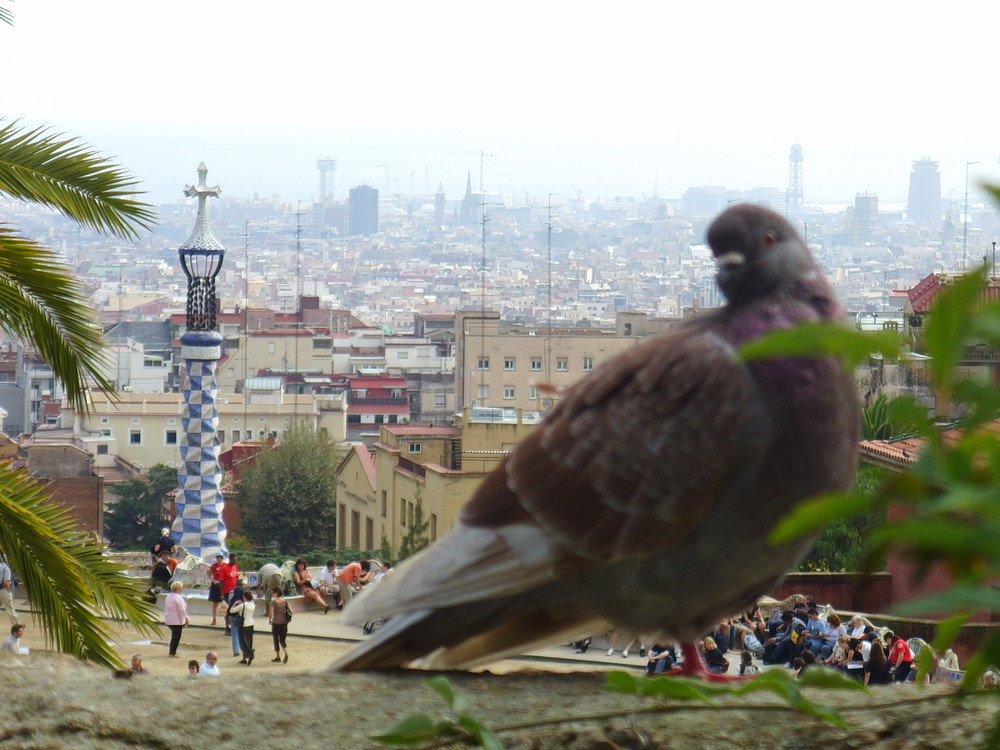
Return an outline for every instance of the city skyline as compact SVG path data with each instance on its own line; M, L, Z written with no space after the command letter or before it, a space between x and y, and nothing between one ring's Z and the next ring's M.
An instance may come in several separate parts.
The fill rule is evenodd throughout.
M306 2L277 13L263 2L195 4L109 0L96 8L65 0L10 3L15 25L0 27L0 40L11 59L29 60L5 81L5 116L80 137L133 172L154 204L178 200L191 167L204 160L234 196L280 194L286 201L312 201L317 193L316 158L338 159L333 196L342 201L350 188L364 182L389 193L433 193L440 183L449 196L461 195L469 170L475 186L542 202L550 192L565 198L678 197L691 185L787 188L789 147L802 144L805 203L850 202L857 193L877 193L884 203L905 203L911 163L926 156L940 163L942 195L964 191L966 162L979 162L970 170L972 200L983 200L976 181L1000 178L994 129L1000 103L982 93L992 65L990 30L1000 10L981 8L975 24L959 14L942 15L894 1L876 5L848 2L826 15L788 2L769 6L655 7L628 1L607 14L564 4L506 3L503 12L449 1L430 7L399 3L345 6Z

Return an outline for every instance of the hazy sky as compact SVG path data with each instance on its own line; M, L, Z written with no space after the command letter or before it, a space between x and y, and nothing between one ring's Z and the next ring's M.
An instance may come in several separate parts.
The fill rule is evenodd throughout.
M885 204L905 200L911 161L926 155L940 162L943 192L964 190L966 161L978 161L971 178L1000 177L1000 98L997 94L1000 4L989 2L920 3L875 0L828 3L779 2L557 2L349 1L169 0L0 0L16 14L13 27L0 26L4 65L0 114L80 136L139 176L154 203L178 199L203 159L226 195L281 194L286 200L312 200L318 192L317 157L336 158L335 197L364 180L384 191L387 167L391 191L436 190L439 181L451 197L463 192L468 168L479 186L481 150L485 188L543 200L548 192L567 197L678 196L690 185L787 187L790 145L803 145L806 201L850 201L856 192L875 191Z

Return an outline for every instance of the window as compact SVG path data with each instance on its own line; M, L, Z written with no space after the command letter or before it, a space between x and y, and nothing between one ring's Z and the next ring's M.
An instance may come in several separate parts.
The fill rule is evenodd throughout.
M480 356L477 361L477 368L480 370L490 370L489 357Z
M556 359L556 370L561 372L565 372L569 370L569 365L568 358L561 357Z
M103 443L96 446L96 455L109 455L109 447L107 443Z
M416 442L410 442L408 445L408 452L412 454L417 454L422 453L422 443Z
M430 517L429 532L430 530L430 541L435 541L437 537L437 515L432 513Z
M542 371L542 359L533 357L530 360L530 364L529 369L532 371Z
M217 433L217 439L220 445L225 443L226 434L224 430L219 430Z
M404 360L409 358L409 352L407 351L400 351L396 353L396 356L398 360Z
M503 398L507 400L516 399L516 390L515 386L511 385L505 385L503 388Z
M629 336L633 335L632 334L632 323L625 323L624 326L624 335Z
M415 508L414 503L408 501L407 506L407 524L412 527L414 523L414 512Z
M489 385L483 384L478 385L478 398L481 400L488 400L490 396L490 389Z
M516 370L516 357L505 357L504 362L503 369L506 371L512 371Z
M401 388L391 388L390 391L391 398L399 399L403 397L403 392Z
M400 501L400 525L405 528L407 524L406 509L407 511L406 505L407 506L406 500L401 498Z
M142 434L141 430L130 430L129 435L129 445L142 445Z
M593 357L582 357L582 370L587 371L592 370L594 366L594 361Z
M387 491L383 490L381 492L381 509L380 511L383 518L387 517Z
M253 437L252 431L250 430L246 430L245 433L245 440L248 441L252 441Z
M165 434L165 445L177 445L177 430L167 430Z
M537 386L529 386L529 400L537 400L539 397L539 392Z
M332 339L313 338L312 341L312 348L315 350L332 350Z
M100 422L100 424L105 425L109 424L111 420L107 417L101 417Z
M269 342L267 346L267 349L268 353L272 353L272 354L276 352L276 344L273 342Z
M445 397L442 395L435 395L435 406L443 408L446 404Z

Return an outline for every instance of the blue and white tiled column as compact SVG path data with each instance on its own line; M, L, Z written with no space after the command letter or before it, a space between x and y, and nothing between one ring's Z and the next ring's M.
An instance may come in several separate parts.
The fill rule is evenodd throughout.
M181 338L181 355L185 362L182 380L184 403L182 418L183 431L180 446L181 465L178 472L179 490L175 502L176 512L171 535L190 554L209 561L217 553L227 554L225 546L226 528L222 517L224 498L221 489L223 474L219 459L216 367L221 353L221 335L215 331L188 331Z

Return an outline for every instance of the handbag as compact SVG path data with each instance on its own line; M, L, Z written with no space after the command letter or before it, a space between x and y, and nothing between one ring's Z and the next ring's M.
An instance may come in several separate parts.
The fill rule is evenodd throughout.
M291 622L292 618L292 612L286 600L284 607L286 619L286 624Z

